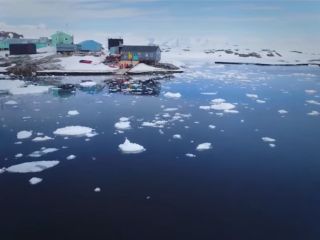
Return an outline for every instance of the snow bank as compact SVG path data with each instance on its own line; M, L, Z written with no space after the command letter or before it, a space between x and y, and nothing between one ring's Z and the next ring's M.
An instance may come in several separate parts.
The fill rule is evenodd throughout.
M28 173L41 172L49 168L51 168L59 164L59 161L53 160L55 161L43 161L27 162L15 165L9 166L11 167L6 168L6 171L12 173Z
M132 154L140 153L146 151L146 149L142 146L138 144L134 143L132 143L126 138L124 143L119 145L119 148L123 153Z
M140 63L138 64L132 68L129 72L132 73L143 73L152 72L156 72L169 71L164 69L154 67L152 66L147 65L143 63Z
M171 98L176 99L181 98L182 95L179 93L166 92L164 95L166 98Z
M64 136L68 136L73 137L77 136L79 137L83 136L92 137L94 134L95 136L94 129L90 128L91 127L77 126L66 126L68 127L60 128L58 129L53 132L55 135Z
M203 144L199 144L196 149L196 150L201 151L208 150L212 148L212 144L210 143L201 143Z
M24 130L17 133L17 139L21 139L19 140L23 139L26 139L31 137L32 135L32 131L28 131Z
M35 177L34 177L30 179L29 182L31 185L35 185L41 182L42 182L43 179Z
M88 87L88 88L93 87L97 85L97 83L93 81L85 81L87 82L82 82L79 84L80 86L85 88Z

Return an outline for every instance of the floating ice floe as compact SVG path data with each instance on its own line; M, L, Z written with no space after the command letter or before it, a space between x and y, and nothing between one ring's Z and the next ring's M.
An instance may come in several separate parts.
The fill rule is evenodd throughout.
M176 108L166 108L162 111L168 112L172 112L177 111L180 109Z
M12 173L28 173L41 172L49 168L51 168L59 164L59 161L55 160L51 160L53 161L43 161L27 162L15 165L9 166L11 167L6 168L6 171Z
M226 102L226 100L221 98L218 98L211 100L211 103L214 104L218 104Z
M283 115L288 113L289 112L283 109L282 109L277 112L282 115Z
M43 148L40 149L42 150L32 152L32 153L27 156L32 157L38 158L50 153L52 153L57 151L60 149L54 148L47 148L43 147Z
M309 90L305 90L305 93L312 95L312 94L316 94L318 92L316 90L308 89Z
M319 116L320 114L320 112L313 110L315 111L312 111L308 113L306 113L310 116Z
M217 127L214 125L209 125L210 130L211 129L215 129Z
M246 96L250 98L257 99L258 97L258 95L256 94L246 94Z
M188 153L184 155L190 158L195 158L196 156L196 155L189 153Z
M175 134L174 136L173 134L173 139L182 139L182 136L179 134Z
M272 148L275 148L277 146L273 143L271 143L268 145Z
M70 160L72 160L76 158L76 156L74 155L70 155L65 159Z
M114 124L115 128L117 128L119 130L126 130L131 129L131 126L129 121L121 121L116 123L115 122L115 126Z
M306 102L310 104L316 105L320 105L320 102L319 102L315 100L307 100Z
M166 96L164 97L176 99L181 98L182 95L179 93L167 92L163 95Z
M31 140L34 142L42 142L46 141L53 140L53 138L46 136L42 136L44 137L37 136L39 137L35 137L35 138Z
M32 135L32 131L28 131L24 130L17 133L17 139L26 139L31 137Z
M142 127L150 127L159 128L163 128L164 126L167 122L168 121L160 120L158 121L148 122L144 122L142 123Z
M199 106L199 109L204 110L211 110L211 106Z
M268 137L262 137L262 140L265 142L273 143L276 142L276 139L275 139Z
M79 126L66 126L68 127L60 128L58 129L53 132L55 135L71 137L79 137L83 136L92 137L96 135L96 134L93 129L89 127Z
M18 103L17 102L13 100L8 100L10 101L7 101L3 104L8 105L17 105Z
M201 143L203 144L199 144L196 149L196 150L201 151L208 150L212 148L212 144L210 143Z
M230 103L224 102L220 102L222 103L216 103L212 105L211 104L211 109L219 111L226 111L234 109L236 106Z
M142 146L136 143L132 143L126 138L124 143L119 145L119 149L124 153L131 154L135 154L140 153L146 151L146 149Z
M74 116L79 115L79 112L76 110L72 110L68 111L68 113L69 116Z
M122 117L118 120L120 120L120 122L128 122L130 119L126 117Z
M23 154L21 153L19 153L15 155L15 158L19 158L23 157Z
M263 104L267 102L265 100L261 100L259 99L255 101L258 102L256 103Z
M97 187L94 189L94 192L101 192L101 188Z
M41 182L42 182L43 179L35 177L34 177L30 179L29 182L31 185L35 185Z
M218 93L216 92L203 92L199 94L203 95L215 95Z

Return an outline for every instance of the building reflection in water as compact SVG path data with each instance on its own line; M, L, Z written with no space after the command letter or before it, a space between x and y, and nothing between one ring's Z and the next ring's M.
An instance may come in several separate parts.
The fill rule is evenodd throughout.
M121 93L135 95L148 95L157 96L160 94L161 90L161 83L158 81L153 79L145 80L138 80L120 79L119 79L107 82L108 87L110 93Z

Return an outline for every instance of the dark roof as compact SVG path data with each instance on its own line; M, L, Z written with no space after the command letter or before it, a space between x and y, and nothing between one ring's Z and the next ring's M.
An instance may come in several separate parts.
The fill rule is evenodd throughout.
M121 50L121 51L130 52L128 51L141 52L156 52L159 48L159 46L138 46L126 45L122 45L124 46L120 46Z

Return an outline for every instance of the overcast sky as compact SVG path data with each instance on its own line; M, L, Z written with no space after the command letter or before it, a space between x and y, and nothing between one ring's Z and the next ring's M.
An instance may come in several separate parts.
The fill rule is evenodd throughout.
M56 30L62 30L67 31L75 35L76 39L91 38L103 39L107 36L128 35L138 38L191 37L199 37L215 39L219 41L229 41L235 43L259 43L262 47L267 44L280 45L305 46L319 48L320 38L320 0L271 0L267 1L261 0L244 1L240 0L114 0L0 0L0 30L10 30L19 31L29 37L49 34Z

